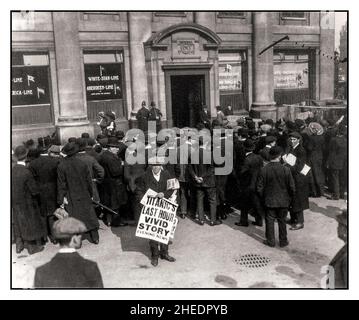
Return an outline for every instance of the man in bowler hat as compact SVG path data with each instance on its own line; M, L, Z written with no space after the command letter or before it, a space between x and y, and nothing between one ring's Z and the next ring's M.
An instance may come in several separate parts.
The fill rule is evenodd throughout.
M82 247L82 234L88 231L84 223L72 217L66 217L55 222L53 228L55 237L60 245L60 251L53 257L51 261L44 265L37 268L35 273L34 288L103 288L103 284L102 277L96 262L85 259L78 254L76 250Z

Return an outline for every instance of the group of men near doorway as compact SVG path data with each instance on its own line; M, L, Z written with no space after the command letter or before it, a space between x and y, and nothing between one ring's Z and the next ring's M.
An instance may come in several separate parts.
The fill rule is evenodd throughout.
M148 188L155 190L158 197L168 197L167 179L177 178L180 186L177 201L179 205L178 215L182 218L190 217L202 227L207 221L210 226L220 225L234 207L241 211L240 220L235 224L241 228L249 227L249 215L253 216L256 227L262 227L265 219L266 227L266 240L264 244L274 248L276 244L274 237L274 220L279 222L279 246L288 246L286 223L290 223L292 231L304 228L304 210L309 208L308 196L320 197L330 193L333 200L345 197L347 164L347 128L345 123L338 124L332 119L319 123L316 119L274 122L270 119L263 121L257 129L250 117L239 119L233 131L233 151L234 165L230 175L215 175L215 163L181 164L164 163L162 158L148 159L146 164L127 164L126 159L127 142L123 131L117 131L111 136L98 135L95 140L84 132L80 138L72 137L63 148L49 137L39 137L37 147L30 141L14 149L12 176L12 207L14 235L18 254L26 247L30 254L42 251L47 237L56 244L52 226L57 221L54 212L59 208L64 208L70 216L82 222L86 228L85 236L94 244L99 243L99 216L108 226L127 227L126 219L138 221L140 209L139 201ZM171 262L176 260L168 254L168 247L151 241L152 265L157 266L159 257ZM197 145L189 142L189 148L198 148L200 152L213 147L199 140ZM161 113L152 104L152 115L160 126ZM210 122L210 129L224 129L218 118ZM203 121L197 125L200 130L207 124ZM144 121L140 113L139 122ZM223 134L222 139L228 138Z

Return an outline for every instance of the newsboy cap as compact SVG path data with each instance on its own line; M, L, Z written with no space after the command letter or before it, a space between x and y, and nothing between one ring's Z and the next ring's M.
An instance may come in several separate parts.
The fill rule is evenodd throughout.
M293 137L297 139L301 139L302 137L298 132L294 131L290 133L289 136L289 137Z
M66 217L68 218L61 219L56 221L53 226L53 230L54 238L59 239L68 239L75 235L81 234L86 232L88 230L87 229L84 223L79 220L72 217Z
M14 151L14 154L18 161L24 160L27 156L28 151L25 146L21 145L20 145L16 147Z

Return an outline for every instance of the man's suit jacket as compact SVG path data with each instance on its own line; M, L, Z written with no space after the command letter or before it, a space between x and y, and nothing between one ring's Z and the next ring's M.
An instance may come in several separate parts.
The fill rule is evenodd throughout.
M35 288L103 288L103 283L101 274L97 265L97 263L83 258L76 252L72 253L57 253L50 262L36 269L34 285Z

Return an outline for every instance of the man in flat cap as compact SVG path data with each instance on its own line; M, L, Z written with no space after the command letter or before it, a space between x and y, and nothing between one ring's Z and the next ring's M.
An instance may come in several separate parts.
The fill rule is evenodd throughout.
M66 217L55 222L53 227L54 235L60 245L60 251L54 256L50 262L36 269L34 284L34 288L103 288L103 281L97 263L83 258L75 250L81 248L82 242L82 234L88 231L84 223L72 217Z
M61 162L58 167L57 174L57 186L58 194L57 199L58 205L64 207L71 217L73 217L81 221L85 224L92 242L92 243L97 244L99 243L99 235L98 233L99 223L92 204L93 189L90 171L86 163L83 162L75 156L79 150L77 143L67 143L61 151L67 156Z

